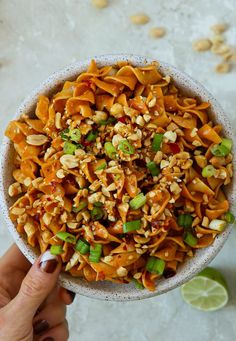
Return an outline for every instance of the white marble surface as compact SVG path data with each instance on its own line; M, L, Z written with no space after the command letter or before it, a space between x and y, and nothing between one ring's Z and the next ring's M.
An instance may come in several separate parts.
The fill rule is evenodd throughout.
M235 127L236 123L236 96L235 92L236 70L226 75L216 75L213 70L219 59L209 53L199 54L193 53L191 47L192 39L209 35L209 26L217 22L226 21L232 25L226 35L230 43L236 45L236 0L174 0L170 1L152 0L141 1L137 0L110 0L110 6L102 11L93 8L88 0L0 0L0 101L1 105L0 116L0 129L1 133L22 99L36 86L53 72L78 59L105 53L136 53L169 62L184 70L202 82L219 99ZM212 263L224 273L228 281L231 293L230 302L226 308L214 313L206 313L195 311L183 303L178 289L159 297L140 302L116 303L98 301L78 296L72 307L68 308L68 317L70 324L70 341L110 340L117 341L170 341L212 341L232 341L236 339L236 250L236 234L234 230L223 250ZM151 22L143 27L130 26L129 16L141 11L145 12L151 16ZM0 224L0 255L4 252L12 241L1 217ZM169 32L163 40L153 40L148 37L149 28L158 25L165 26Z

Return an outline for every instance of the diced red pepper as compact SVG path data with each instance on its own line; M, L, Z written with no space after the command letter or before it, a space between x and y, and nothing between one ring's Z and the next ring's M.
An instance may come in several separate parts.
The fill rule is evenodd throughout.
M83 146L86 147L90 145L91 145L92 142L84 140L82 143Z
M169 143L169 146L171 150L174 154L176 154L180 152L180 148L178 144L176 143Z
M125 116L118 118L118 121L124 123L126 122L126 120Z
M92 84L92 81L89 79L85 80L83 80L83 84L84 83L90 88Z

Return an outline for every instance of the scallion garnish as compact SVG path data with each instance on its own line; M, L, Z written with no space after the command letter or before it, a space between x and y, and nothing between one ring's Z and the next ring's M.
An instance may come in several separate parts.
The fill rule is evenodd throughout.
M154 161L151 161L147 163L147 168L148 168L152 175L153 176L158 176L160 172L160 169Z
M123 232L126 233L136 230L140 229L141 227L141 220L133 220L135 221L130 221L123 224Z
M234 215L229 211L227 213L226 212L224 217L227 223L232 224L234 223L235 219Z
M130 154L128 155L134 154L135 150L135 149L128 141L124 139L125 140L122 140L119 142L118 149L122 151L125 154Z
M130 207L134 210L138 209L143 206L146 202L146 197L143 193L139 193L138 195L129 202Z
M69 135L71 140L75 142L79 142L81 138L81 133L79 129L73 129L69 131Z
M115 117L111 116L106 120L101 120L99 123L100 125L104 125L113 124L117 122L117 119Z
M98 263L100 260L102 253L102 244L94 244L94 246L92 246L91 244L90 249L89 261L93 263Z
M104 212L102 208L100 207L94 207L91 211L90 213L92 220L97 221L97 220L101 220L103 218L104 214Z
M106 153L109 158L114 159L115 159L117 154L116 149L111 142L107 142L104 144L104 148Z
M75 246L75 250L79 252L83 255L87 254L89 252L90 248L90 244L83 238L82 238L78 240Z
M75 244L76 242L76 237L73 235L69 233L64 231L59 231L61 232L56 233L56 237L57 237L62 240L68 243L70 243Z
M156 152L160 150L163 138L163 135L165 134L158 133L157 132L154 136L152 143L152 151Z
M207 178L210 177L214 176L216 171L216 170L212 165L208 165L202 169L202 176Z
M77 205L79 206L73 206L72 211L76 213L80 212L82 210L87 207L87 201L83 200Z
M227 138L223 138L221 143L213 146L211 149L212 154L216 156L227 156L230 152L232 148L232 140Z
M152 273L159 274L157 275L162 275L164 271L165 267L165 261L159 258L152 256L148 258L148 260L146 264L146 270Z
M210 223L208 227L209 228L213 230L215 230L221 232L225 230L227 223L225 220L215 219L213 219Z
M89 132L89 133L86 138L86 141L89 142L94 142L96 139L98 135L98 131L93 131Z
M95 169L96 171L105 169L107 166L106 162L104 162L104 163L100 165Z
M186 243L187 244L192 247L196 245L198 241L196 237L194 237L194 235L190 232L188 231L185 233L184 240Z
M94 202L93 206L98 207L102 207L103 205L103 203L101 202Z
M179 214L177 221L179 226L181 226L185 228L190 228L192 225L193 218L192 217L190 214L181 214L180 216Z
M64 130L60 132L60 135L63 141L64 140L65 141L69 139L69 129L67 128L65 129Z
M51 245L50 249L50 253L53 255L58 255L64 253L64 251L61 245Z
M137 279L133 278L132 281L134 284L136 289L143 290L144 288L144 287L141 282L140 283Z
M75 152L77 148L77 146L76 145L70 142L66 141L64 143L63 150L64 154L69 154L73 155Z

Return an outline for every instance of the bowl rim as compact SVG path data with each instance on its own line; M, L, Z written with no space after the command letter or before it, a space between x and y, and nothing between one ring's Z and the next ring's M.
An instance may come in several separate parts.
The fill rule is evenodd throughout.
M129 291L119 292L105 291L101 289L92 288L88 285L82 285L78 283L73 283L73 277L63 273L60 275L59 282L60 285L79 294L92 298L107 300L118 301L139 300L159 295L174 289L189 280L211 262L222 248L231 231L232 226L228 226L225 231L215 238L213 245L201 250L201 261L193 264L191 269L178 275L178 271L174 277L162 280L158 283L156 291L151 292L144 290L140 291L136 289ZM66 67L55 72L44 81L30 93L20 105L11 120L17 118L24 112L31 112L35 106L39 94L46 94L55 92L55 87L67 79L71 79L86 69L92 59L95 59L99 66L113 64L117 63L117 61L129 61L134 65L148 64L156 60L154 59L132 54L107 54L95 56L71 64ZM4 137L2 143L0 154L0 164L1 168L0 177L0 206L7 226L14 240L22 252L32 264L38 256L35 252L16 231L15 226L11 221L8 215L7 191L4 184L4 172L7 154L10 144L9 138ZM229 135L234 141L233 153L235 154L235 140L231 125L227 116L217 101L205 87L186 73L167 63L158 60L160 72L163 69L168 70L182 78L186 83L191 84L190 92L199 88L202 94L200 97L205 96L210 102L212 107L218 109L216 114L217 116L216 122L220 117L225 124L230 132ZM232 207L234 201L236 190L236 185L233 180L231 198L230 202ZM193 258L197 260L197 254Z

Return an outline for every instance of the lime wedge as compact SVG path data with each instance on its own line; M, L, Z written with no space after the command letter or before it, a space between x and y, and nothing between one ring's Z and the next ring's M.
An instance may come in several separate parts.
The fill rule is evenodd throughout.
M223 276L216 270L212 268L208 267L201 272L199 274L181 287L181 291L184 301L189 304L193 307L200 310L205 311L214 311L220 309L226 305L228 301L228 291L227 284Z

